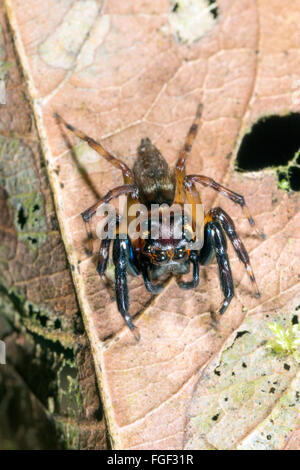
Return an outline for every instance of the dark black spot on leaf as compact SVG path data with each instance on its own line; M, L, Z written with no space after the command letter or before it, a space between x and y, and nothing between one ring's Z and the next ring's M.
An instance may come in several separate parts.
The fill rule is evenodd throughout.
M25 212L23 207L21 206L18 211L18 223L22 231L28 219L28 216L25 215Z
M176 2L173 7L172 9L172 13L173 11L174 13L178 10L179 6L180 5Z
M236 336L236 340L237 339L245 335L246 334L250 334L250 332L245 330L246 331L239 331Z
M213 7L210 11L214 19L218 19L217 18L219 14L219 9L217 5L215 0L208 0L209 5L214 5L214 9Z
M212 417L213 422L214 421L217 421L220 415L220 413L217 414Z

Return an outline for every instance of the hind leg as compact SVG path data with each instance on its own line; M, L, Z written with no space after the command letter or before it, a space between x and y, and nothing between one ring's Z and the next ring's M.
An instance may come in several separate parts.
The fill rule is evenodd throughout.
M133 184L134 179L133 178L133 173L125 163L111 154L98 142L73 126L65 121L59 114L55 113L55 117L61 122L65 125L65 127L78 137L88 143L88 145L92 148L99 154L114 166L122 171L125 184Z
M57 112L54 115L58 121L64 124L66 128L78 137L84 141L99 154L114 166L122 171L125 186L134 185L134 180L132 172L126 164L111 154L98 142L70 124L65 121ZM96 213L96 209L105 201L101 200L82 213L82 216L86 224L87 236L89 243L89 247L88 254L92 254L93 250L92 233L89 224L89 219ZM130 205L133 201L135 196L130 196L130 192L125 193L120 191L120 194L112 197L116 197L121 194L129 194L128 201ZM117 193L117 188L112 191Z

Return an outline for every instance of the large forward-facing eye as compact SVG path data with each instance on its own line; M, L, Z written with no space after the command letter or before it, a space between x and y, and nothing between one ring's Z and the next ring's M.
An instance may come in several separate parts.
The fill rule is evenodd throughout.
M156 252L155 255L155 261L159 262L163 262L167 260L168 258L167 254L162 251L160 252Z
M180 259L184 257L185 255L185 250L183 248L179 248L179 249L174 250L174 258L176 259Z

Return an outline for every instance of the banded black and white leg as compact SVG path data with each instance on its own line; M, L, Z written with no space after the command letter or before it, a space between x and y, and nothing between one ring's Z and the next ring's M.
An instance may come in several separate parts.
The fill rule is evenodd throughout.
M218 264L220 282L224 298L223 302L219 310L221 316L226 311L234 295L234 288L232 274L229 260L227 252L227 244L225 235L221 225L218 221L212 220L205 224L204 233L204 244L200 252L199 258L200 264L205 265L209 264L215 256Z
M220 315L226 311L234 294L234 289L232 276L229 259L227 253L227 244L225 234L228 236L238 257L245 267L248 275L256 291L256 297L259 297L260 295L247 251L242 241L236 231L234 223L228 214L222 209L218 207L213 209L207 214L204 232L204 244L200 252L199 258L200 264L205 265L209 264L213 259L216 254L216 257L219 269L220 282L225 299L219 311Z
M257 298L261 296L258 288L253 270L251 265L249 256L247 251L241 239L237 233L234 223L230 216L221 208L217 207L212 209L209 213L214 221L220 222L226 234L230 240L235 251L238 257L245 267L250 280L255 290L255 295Z

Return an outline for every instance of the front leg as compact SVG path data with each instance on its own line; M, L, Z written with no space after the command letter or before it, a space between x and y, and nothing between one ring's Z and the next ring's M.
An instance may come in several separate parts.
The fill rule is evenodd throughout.
M160 293L163 289L165 284L163 283L157 284L153 284L150 279L149 274L149 272L147 264L144 260L141 263L141 271L146 289L151 293L156 295Z
M120 197L122 195L127 195L131 194L133 198L137 199L138 195L138 188L134 185L124 185L116 187L111 190L102 198L97 202L80 214L85 222L89 222L90 219L95 215L97 210L100 206L104 204L108 204L112 199Z
M100 235L100 239L101 239L98 257L97 266L96 270L102 278L105 273L107 266L109 258L109 253L111 242L113 238L109 238L114 234L110 234L111 225L114 221L115 216L111 216L106 224L103 228ZM115 234L118 229L121 221L121 217L117 212L116 217L116 227L114 232Z
M234 295L234 288L232 275L229 260L227 253L227 245L225 236L221 226L218 222L211 222L207 224L207 230L209 235L210 241L215 253L219 269L219 274L221 286L224 296L224 300L218 312L222 315L225 312L229 305Z
M197 287L199 283L199 259L196 251L192 251L189 259L191 262L193 266L193 280L188 282L186 282L182 281L180 277L176 277L176 281L179 287L182 289L188 290L189 289L193 289Z
M113 251L113 260L115 267L115 284L116 298L119 311L123 317L126 323L129 328L133 333L137 341L141 338L140 337L137 327L133 325L129 311L129 300L128 293L127 276L128 256L128 252L126 240L121 240L117 234L117 238L114 240Z
M97 202L93 205L81 213L87 232L87 237L89 242L89 246L88 253L90 256L93 252L93 238L90 225L89 223L91 218L96 214L97 210L100 206L104 204L108 204L112 199L117 198L122 195L131 195L132 198L135 199L138 197L138 188L134 185L122 185L111 190L102 198Z
M258 299L260 297L260 293L256 282L253 270L251 266L249 256L245 247L242 241L236 231L235 226L233 221L227 213L221 208L217 207L210 210L207 217L212 217L213 220L220 222L222 226L230 240L236 253L240 260L244 265L246 269L248 275L256 291L255 295Z
M222 195L228 198L241 207L251 226L255 225L254 219L253 219L242 195L238 194L227 188L218 183L211 178L201 175L189 175L184 178L184 183L187 193L191 193L195 184L196 183L200 183L203 187L208 187L216 191ZM259 236L262 237L262 235L256 230Z
M104 275L107 267L109 255L109 250L111 242L111 239L107 238L101 240L96 270L102 278Z

